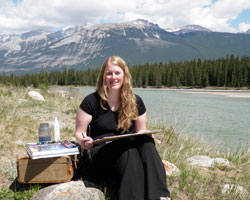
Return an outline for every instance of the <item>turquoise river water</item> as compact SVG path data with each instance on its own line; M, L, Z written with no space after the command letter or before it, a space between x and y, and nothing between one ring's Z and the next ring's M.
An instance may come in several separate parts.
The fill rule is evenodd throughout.
M146 106L148 118L150 122L162 125L163 124L168 128L175 126L177 131L197 138L202 138L207 143L212 145L216 142L221 150L225 151L226 150L236 151L240 149L244 149L249 148L250 142L250 98L233 97L222 95L216 95L216 93L220 91L214 91L209 94L203 91L197 92L190 92L190 90L175 90L153 89L134 89L135 93L141 96ZM72 88L69 90L75 90L85 96L94 91L94 88Z

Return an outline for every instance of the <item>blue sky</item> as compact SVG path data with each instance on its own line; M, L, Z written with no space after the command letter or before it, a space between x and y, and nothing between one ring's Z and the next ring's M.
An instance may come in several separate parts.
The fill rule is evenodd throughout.
M229 23L232 24L232 27L237 28L240 23L246 23L250 24L250 9L249 9L242 11L235 19L231 20L229 20Z
M106 0L104 1L96 0L11 0L0 0L0 34L11 32L18 33L38 29L42 29L50 31L54 31L65 27L83 24L114 23L128 22L137 19L144 19L156 24L165 29L169 28L180 27L192 24L200 25L213 31L224 32L243 32L250 29L250 0L173 0L128 0L124 1L114 0Z
M15 5L19 5L17 4L22 2L22 0L12 0L12 1Z

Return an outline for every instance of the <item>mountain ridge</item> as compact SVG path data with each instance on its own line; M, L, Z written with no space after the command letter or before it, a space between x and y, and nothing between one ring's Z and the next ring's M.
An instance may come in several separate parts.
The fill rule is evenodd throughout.
M72 67L79 69L93 69L100 67L106 57L113 55L118 55L122 57L131 65L158 62L183 61L193 59L212 59L225 56L231 54L242 56L250 54L250 34L238 34L214 32L201 26L195 25L189 25L175 31L170 32L144 19L139 19L130 22L118 23L96 24L86 24L69 27L59 31L53 32L42 30L35 30L19 34L6 34L0 35L0 72L11 73L28 73L42 70L49 71Z

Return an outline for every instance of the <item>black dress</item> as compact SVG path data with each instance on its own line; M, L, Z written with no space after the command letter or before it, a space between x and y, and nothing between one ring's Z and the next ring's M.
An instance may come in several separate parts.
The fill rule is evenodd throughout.
M162 197L169 197L169 192L166 185L166 177L164 168L160 157L155 147L153 138L147 136L141 136L133 138L116 140L112 142L94 146L91 150L92 162L94 166L99 172L107 178L118 178L120 184L119 197L120 200L158 200ZM120 131L116 129L118 122L118 112L113 112L110 108L108 104L105 104L106 111L100 107L100 98L97 92L95 92L87 96L80 105L80 108L92 116L90 136L94 139L101 138L105 136L120 135ZM141 98L136 94L136 99L139 117L147 111ZM128 132L131 133L135 131L135 122L132 120L132 124Z

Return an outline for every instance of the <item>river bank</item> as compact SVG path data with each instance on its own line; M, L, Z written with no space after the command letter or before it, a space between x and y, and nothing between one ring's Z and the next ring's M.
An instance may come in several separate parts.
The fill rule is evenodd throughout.
M191 88L187 87L183 88L175 88L177 87L169 88L155 88L150 87L146 88L135 88L139 90L141 89L152 90L161 90L172 91L176 91L185 93L196 94L215 95L219 95L229 97L246 98L250 98L250 89L246 88L234 88L216 87L198 88Z
M76 110L82 100L82 94L77 93L73 96L67 92L57 92L51 90L28 88L9 87L0 85L0 132L2 137L0 139L0 199L29 199L39 187L35 190L30 189L22 192L13 191L7 188L16 180L16 155L20 153L25 153L24 146L26 142L38 141L38 128L40 123L45 122L53 123L55 115L57 116L61 127L61 138L64 139L74 140L74 132L75 116ZM220 192L224 184L236 184L242 186L250 192L249 179L250 181L250 148L243 152L231 153L233 152L222 153L214 146L208 146L194 138L176 134L175 126L168 130L152 124L147 128L152 129L163 129L163 133L156 137L156 142L157 148L162 158L175 164L180 170L180 176L168 176L168 186L171 192L172 200L204 199L209 200L213 199L224 200L237 199L237 194L233 193L224 195ZM210 158L221 157L226 158L231 162L230 166L221 169L217 167L203 168L188 165L185 159L195 155L204 155L212 157ZM27 95L29 90L35 90L44 96L45 102L41 102L33 100Z
M227 97L240 98L250 98L250 90L249 92L243 91L245 90L241 91L236 90L234 91L217 90L215 91L209 90L205 90L199 91L201 90L196 91L198 90L194 90L192 91L182 91L185 92L194 94L198 94L213 95L218 95Z
M145 88L135 88L133 89L140 90L161 90L172 91L176 91L193 94L198 94L213 95L217 95L229 97L242 98L250 98L250 89L245 87L243 88L239 88L219 87L214 87L200 88L180 87L176 87L166 88L168 87L162 88L164 87L160 88L149 87ZM52 86L49 88L53 89L68 88L94 88L96 87L86 86Z

